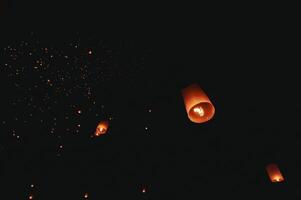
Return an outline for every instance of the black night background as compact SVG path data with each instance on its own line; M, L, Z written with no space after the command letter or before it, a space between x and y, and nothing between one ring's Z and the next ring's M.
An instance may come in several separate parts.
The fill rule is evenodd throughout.
M192 12L182 17L183 12L173 11L164 18L157 18L155 12L142 10L128 18L116 10L110 13L105 7L83 1L79 3L52 1L1 1L0 76L1 83L0 142L0 199L14 200L23 199L45 200L116 199L228 199L296 199L301 196L299 189L301 160L299 153L301 149L300 122L301 104L299 68L299 42L296 24L277 15L268 15L258 18L248 15L243 17L239 14L217 15ZM195 124L188 119L180 90L196 82L204 89L216 109L213 119L205 123ZM270 181L265 168L269 163L277 163L285 179L283 183L274 183ZM109 128L106 134L99 137L93 136L96 126L102 120L109 120ZM140 18L139 22L131 23L133 18Z

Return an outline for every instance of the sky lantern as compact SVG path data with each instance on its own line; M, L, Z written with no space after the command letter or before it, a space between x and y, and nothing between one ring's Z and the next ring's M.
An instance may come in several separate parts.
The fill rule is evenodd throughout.
M214 115L215 111L215 109L213 105L206 94L205 93L197 84L192 84L182 90L182 94L188 117L192 122L199 123L203 123L210 120Z
M284 179L280 171L280 170L276 164L270 164L266 166L266 169L268 174L271 181L272 182L280 182L284 181Z
M99 136L105 134L107 131L109 125L108 121L100 121L98 125L95 132L95 136Z

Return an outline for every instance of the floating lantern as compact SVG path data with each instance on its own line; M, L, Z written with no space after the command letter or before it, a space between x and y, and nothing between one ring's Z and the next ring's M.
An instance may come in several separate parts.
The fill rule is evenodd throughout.
M108 121L101 121L98 125L95 132L95 136L99 136L105 134L107 131L109 125Z
M215 111L215 109L213 105L203 90L196 84L192 84L182 90L182 94L184 101L188 117L192 122L199 123L203 123L210 120L214 115Z
M280 170L276 164L268 164L270 165L266 166L266 169L270 179L273 182L280 182L284 181L284 179L280 171Z

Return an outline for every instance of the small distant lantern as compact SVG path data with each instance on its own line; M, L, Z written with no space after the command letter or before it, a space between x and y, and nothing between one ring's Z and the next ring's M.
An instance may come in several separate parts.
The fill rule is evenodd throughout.
M101 121L98 125L95 132L95 136L99 136L105 134L107 131L109 125L108 121Z
M199 123L203 123L208 121L214 116L215 110L214 106L213 105L206 94L205 93L197 84L192 84L182 90L182 94L188 117L192 122Z
M280 170L276 164L268 164L270 165L266 166L266 169L268 174L271 181L272 182L280 182L284 181L284 177L282 175Z

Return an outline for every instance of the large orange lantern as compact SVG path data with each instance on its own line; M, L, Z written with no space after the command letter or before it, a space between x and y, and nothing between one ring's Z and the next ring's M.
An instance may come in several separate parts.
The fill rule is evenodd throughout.
M280 182L284 181L284 179L280 171L280 170L276 164L270 164L266 166L266 169L270 179L273 182Z
M215 110L214 106L213 105L203 90L196 84L192 84L182 90L182 94L184 101L188 117L192 122L199 123L203 123L209 120L214 116Z
M100 121L98 125L95 132L95 136L99 136L105 134L107 131L109 125L108 121Z

